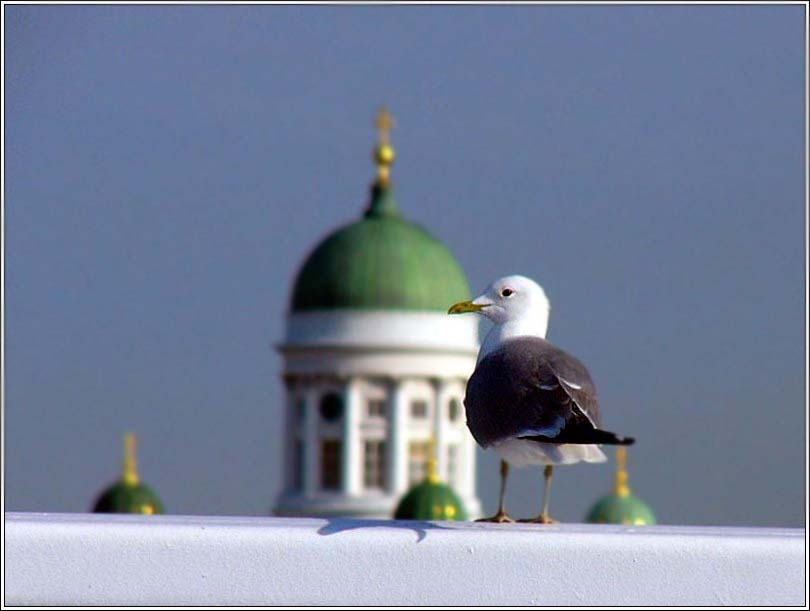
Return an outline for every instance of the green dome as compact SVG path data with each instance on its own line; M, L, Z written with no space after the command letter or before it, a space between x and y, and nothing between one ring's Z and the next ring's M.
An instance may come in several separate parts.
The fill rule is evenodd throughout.
M137 467L136 455L136 446L137 442L134 434L129 433L124 436L124 451L123 472L120 480L103 491L97 499L93 507L93 513L160 514L164 513L163 505L151 488L141 482Z
M294 285L291 308L295 312L331 309L370 309L446 311L450 304L470 299L470 289L464 272L450 251L421 227L405 220L400 215L390 186L377 183L372 187L371 202L363 218L332 233L314 248L303 264Z
M631 494L623 495L614 493L604 497L595 504L585 520L590 523L600 523L634 525L656 525L656 519L652 510L645 502Z
M400 501L394 513L394 519L411 520L443 520L466 521L468 517L463 503L454 491L447 485L442 483L435 478L427 478L426 480L412 487Z
M112 485L99 496L93 508L93 512L98 513L160 514L164 513L163 505L151 488L142 483L130 484L123 480Z
M586 521L590 523L599 523L633 525L653 525L657 523L655 516L652 510L644 501L633 495L629 485L629 476L626 468L627 458L627 448L619 447L616 451L617 468L615 485L613 493L606 496L597 501L591 509L587 516Z

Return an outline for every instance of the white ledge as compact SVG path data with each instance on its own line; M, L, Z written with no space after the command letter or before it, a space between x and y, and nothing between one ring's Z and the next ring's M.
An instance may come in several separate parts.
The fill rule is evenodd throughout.
M796 529L586 525L580 524L538 525L321 519L6 513L5 518L5 605L616 605L805 605L805 531Z

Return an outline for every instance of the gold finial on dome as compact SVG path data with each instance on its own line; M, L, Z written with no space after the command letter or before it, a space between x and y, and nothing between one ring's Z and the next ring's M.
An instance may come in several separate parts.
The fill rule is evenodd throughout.
M435 438L432 436L428 443L428 457L426 465L426 480L431 483L440 483L440 478L438 473L437 446Z
M127 433L124 438L123 481L130 485L136 485L141 481L137 469L136 450L137 442L136 436L132 433Z
M383 186L389 185L390 179L390 166L395 162L395 151L390 141L390 133L394 125L394 120L387 108L383 107L378 114L376 121L376 126L379 133L379 140L378 145L374 150L374 159L378 167L377 184Z
M629 475L627 471L627 449L624 447L618 447L616 451L616 460L617 466L615 487L614 491L616 495L625 497L630 495L629 479Z
M394 125L394 119L386 107L383 107L378 114L376 121L376 125L380 133L380 144L390 144L390 132Z

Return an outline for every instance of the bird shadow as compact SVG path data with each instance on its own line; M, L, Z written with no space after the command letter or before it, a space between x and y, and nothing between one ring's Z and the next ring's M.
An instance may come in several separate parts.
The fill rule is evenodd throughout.
M317 534L324 536L328 536L348 531L369 528L403 529L408 530L412 530L417 536L416 542L419 543L427 537L427 531L432 530L446 530L451 529L438 522L434 522L419 520L395 520L334 518L336 519L327 519L327 523L317 530Z

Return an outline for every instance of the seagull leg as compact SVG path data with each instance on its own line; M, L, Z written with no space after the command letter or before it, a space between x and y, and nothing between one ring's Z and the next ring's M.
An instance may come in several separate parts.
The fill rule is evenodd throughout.
M497 512L494 516L487 518L483 518L475 521L479 522L510 523L515 521L505 512L504 502L507 476L509 472L509 464L505 461L501 460L500 467L501 483L499 503L499 507Z
M529 519L522 519L518 522L527 523L551 524L558 522L550 517L548 510L549 505L550 491L553 475L553 465L547 465L544 470L545 483L544 486L543 503L541 513L537 517Z

